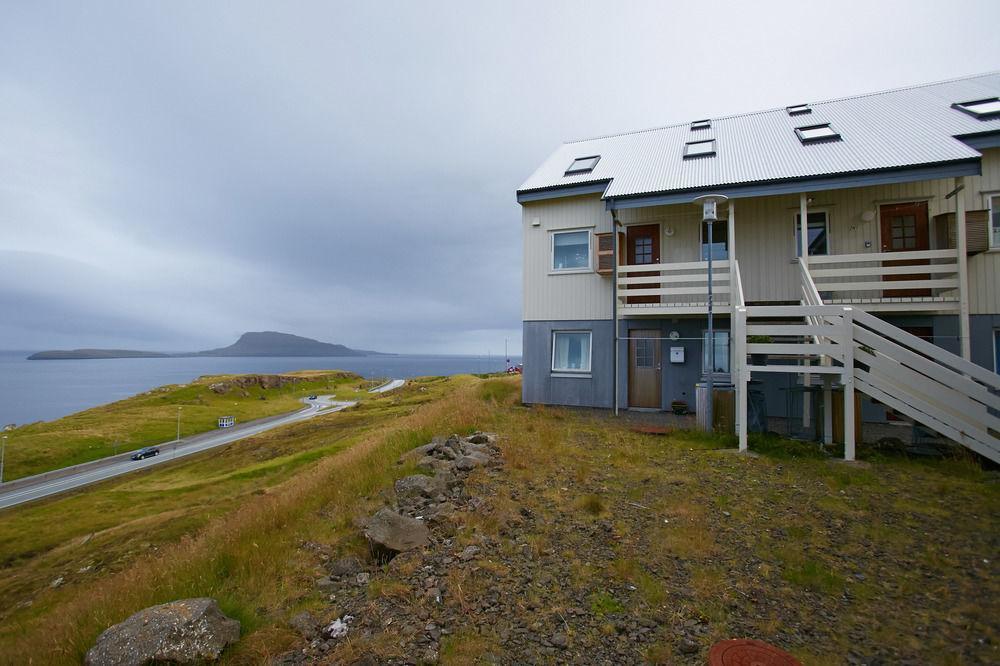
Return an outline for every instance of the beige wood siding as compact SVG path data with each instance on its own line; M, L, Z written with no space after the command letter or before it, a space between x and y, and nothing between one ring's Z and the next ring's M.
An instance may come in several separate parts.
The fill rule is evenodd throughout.
M524 321L611 319L611 278L599 275L595 272L559 274L551 274L551 233L558 230L575 229L589 229L592 233L611 232L611 217L599 195L577 197L569 197L522 205L522 221L524 237L523 274L523 317ZM596 240L592 239L592 267L596 267ZM540 226L532 226L536 219Z
M529 320L611 318L611 280L596 274L550 275L550 232L555 229L593 228L595 232L610 231L610 215L597 195L526 204L522 209L525 238L524 273L524 319ZM799 203L799 194L736 200L736 257L740 264L746 301L799 301L799 278L794 239L794 222ZM829 224L829 252L839 255L880 251L880 226L877 207L882 203L927 200L932 244L936 236L932 221L936 215L955 211L956 199L945 198L954 188L953 178L813 193L810 210L826 210ZM659 223L661 230L661 261L670 263L700 260L699 209L690 203L624 210L618 215L624 225ZM969 257L970 313L975 314L1000 314L1000 249ZM1000 149L984 150L981 176L966 177L962 195L968 211L987 209L989 193L1000 194ZM862 218L867 210L875 215L869 222ZM535 217L541 222L539 228L530 226Z

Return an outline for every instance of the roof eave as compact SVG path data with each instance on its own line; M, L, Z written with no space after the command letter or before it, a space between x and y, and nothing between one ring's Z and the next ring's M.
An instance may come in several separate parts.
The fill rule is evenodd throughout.
M517 191L517 202L521 204L549 199L584 195L597 193L603 196L608 186L611 182L610 178L601 180L575 184L554 186L534 189L523 189Z
M976 157L944 162L903 167L793 178L665 191L636 195L623 195L606 197L607 210L635 208L691 202L697 196L710 192L724 195L730 198L744 198L842 189L971 175L979 175L981 171L981 157Z

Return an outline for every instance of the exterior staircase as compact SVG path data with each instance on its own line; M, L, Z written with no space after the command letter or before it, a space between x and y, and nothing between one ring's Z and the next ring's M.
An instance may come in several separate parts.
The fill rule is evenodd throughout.
M824 399L829 407L831 382L838 378L844 390L845 458L854 459L854 390L859 390L885 405L994 462L1000 464L1000 376L863 311L848 307L824 304L804 267L802 305L733 307L735 378L737 385L737 425L741 450L747 450L746 405L747 382L754 373L793 372L803 374L807 385L814 376L824 379ZM779 355L794 362L777 365L749 365L747 354ZM764 335L782 340L777 343L749 343L747 337ZM796 318L797 324L755 323L777 317Z

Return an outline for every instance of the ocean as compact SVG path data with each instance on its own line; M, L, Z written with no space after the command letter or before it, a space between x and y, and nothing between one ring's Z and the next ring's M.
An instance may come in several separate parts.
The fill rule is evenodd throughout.
M359 357L197 357L29 361L25 358L32 352L0 351L0 426L12 423L20 425L41 420L51 420L92 407L122 399L165 384L183 384L204 375L253 373L276 373L308 369L337 369L355 372L365 377L411 378L417 376L496 372L505 370L505 358L497 356L403 355ZM511 363L520 363L522 358L511 356Z

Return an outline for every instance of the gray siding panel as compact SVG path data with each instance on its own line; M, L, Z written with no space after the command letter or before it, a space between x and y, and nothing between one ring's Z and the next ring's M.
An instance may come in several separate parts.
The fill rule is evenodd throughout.
M564 320L560 321L523 321L523 356L522 399L525 403L608 408L613 407L613 322L606 320ZM592 347L591 372L589 377L576 377L554 376L551 370L552 334L553 330L587 330L592 332Z

